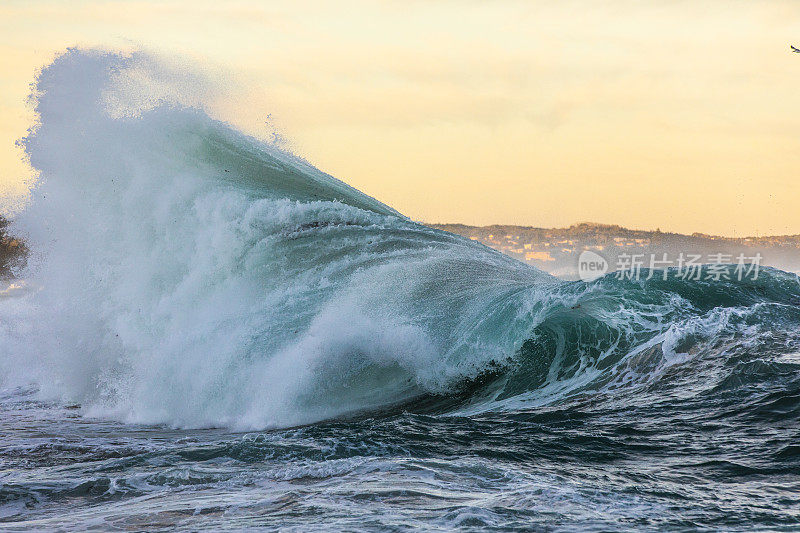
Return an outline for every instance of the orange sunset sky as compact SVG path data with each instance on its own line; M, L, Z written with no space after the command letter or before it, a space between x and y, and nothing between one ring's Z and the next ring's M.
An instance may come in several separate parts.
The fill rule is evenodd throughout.
M800 0L747 1L677 0L645 1L415 1L339 2L4 0L0 5L0 191L8 207L24 197L31 173L14 144L35 118L25 100L36 71L68 46L96 46L127 50L141 48L204 71L226 89L210 107L214 115L264 139L276 131L286 139L286 147L324 170L420 221L478 224L503 223L551 227L592 220L638 228L731 235L800 233L800 54L790 53L789 44L800 45Z

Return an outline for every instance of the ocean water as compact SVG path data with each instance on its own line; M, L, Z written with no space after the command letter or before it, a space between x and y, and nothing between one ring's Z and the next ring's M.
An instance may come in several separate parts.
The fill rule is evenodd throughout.
M744 280L617 279L612 274L588 283L562 281L470 240L425 227L290 154L209 116L203 101L186 97L180 73L147 55L74 49L58 57L38 75L31 94L39 120L20 143L38 174L30 200L15 218L13 231L25 237L32 254L16 285L0 295L0 530L74 530L208 529L365 530L800 530L800 290L797 276L768 268Z

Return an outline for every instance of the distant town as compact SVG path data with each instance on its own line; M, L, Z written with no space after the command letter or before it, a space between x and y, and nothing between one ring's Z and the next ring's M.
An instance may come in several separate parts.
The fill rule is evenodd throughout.
M800 271L800 235L730 238L697 233L689 235L657 231L632 230L616 225L589 223L579 223L566 228L543 228L507 225L496 225L479 227L460 224L427 224L433 227L464 236L560 277L571 279L577 278L578 258L582 252L589 250L599 254L607 260L612 270L625 259L635 255L641 257L647 267L647 259L651 257L663 258L665 253L670 259L694 254L706 257L715 256L735 262L737 257L744 256L748 258L759 257L761 265L773 267L792 272Z

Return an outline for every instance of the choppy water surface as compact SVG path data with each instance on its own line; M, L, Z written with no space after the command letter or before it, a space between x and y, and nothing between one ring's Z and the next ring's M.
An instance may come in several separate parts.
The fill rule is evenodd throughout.
M700 391L668 384L657 385L633 398L585 397L554 406L518 411L467 416L395 412L292 429L249 433L231 433L219 430L181 430L85 420L76 410L36 402L21 391L2 399L0 527L14 528L212 528L275 527L336 530L492 528L497 530L652 529L796 529L800 515L800 448L797 444L800 385L797 375L800 357L769 363L758 357L734 365L716 389Z

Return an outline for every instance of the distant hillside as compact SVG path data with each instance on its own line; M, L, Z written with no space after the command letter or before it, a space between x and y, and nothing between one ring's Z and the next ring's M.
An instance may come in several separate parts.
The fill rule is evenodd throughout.
M800 270L800 235L730 238L697 233L690 235L657 231L634 230L615 225L581 223L565 228L542 228L510 225L472 226L460 224L429 224L429 226L470 238L551 273L566 278L575 278L577 274L577 261L582 251L591 250L603 256L614 269L622 257L638 254L647 262L651 255L673 259L681 255L696 254L706 258L720 254L725 260L729 255L733 263L740 254L751 258L761 254L761 264L793 272Z

